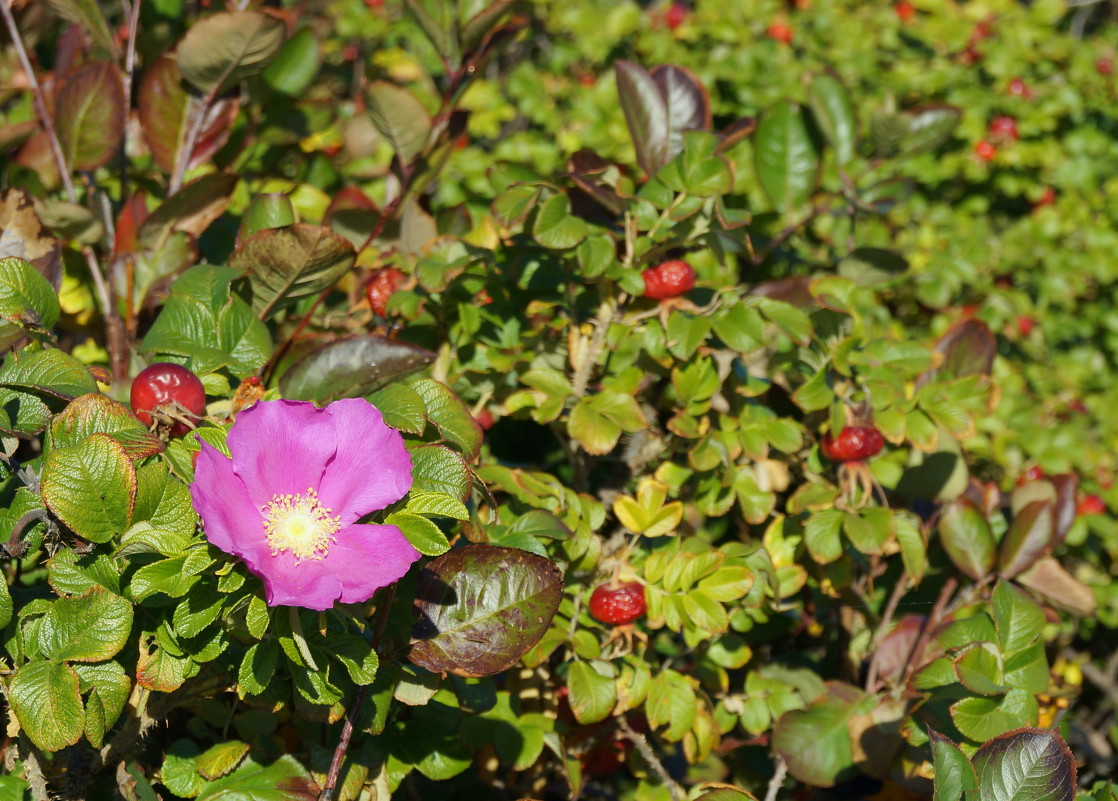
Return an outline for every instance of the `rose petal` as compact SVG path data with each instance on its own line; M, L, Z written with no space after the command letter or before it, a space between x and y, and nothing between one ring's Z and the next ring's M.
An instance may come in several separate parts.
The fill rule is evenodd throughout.
M263 518L258 508L252 505L241 478L234 473L232 461L208 443L203 442L195 470L195 478L190 489L194 508L202 518L207 539L218 548L228 553L241 555L246 542L263 538Z
M269 552L260 559L245 559L246 564L252 572L262 579L265 589L266 601L269 606L285 605L301 607L321 611L331 608L341 593L341 581L333 571L323 567L325 560L306 560L298 562L290 552L283 552L273 557Z
M306 402L278 400L259 402L240 413L227 438L235 472L242 480L252 504L259 510L277 495L305 493L308 488L317 488L327 464L334 456L336 437L333 421L326 411Z
M324 506L340 516L343 527L371 512L382 509L405 496L412 485L411 461L399 432L386 426L379 410L365 399L346 399L333 402L326 410L335 424L337 444L335 459L326 467L319 486L319 496Z
M339 532L338 538L323 561L342 583L340 599L343 603L358 603L369 599L379 589L398 581L421 555L395 525L353 524Z

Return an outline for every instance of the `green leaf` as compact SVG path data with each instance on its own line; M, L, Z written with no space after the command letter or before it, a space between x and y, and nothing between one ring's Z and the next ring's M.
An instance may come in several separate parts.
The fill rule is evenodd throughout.
M821 564L826 564L834 561L842 555L843 549L840 534L846 514L838 509L829 509L816 512L809 517L804 526L804 542L809 552L815 560Z
M620 392L607 390L581 399L571 412L568 422L568 431L590 454L601 455L609 452L617 444L622 432L633 433L643 429L646 424L640 408L633 396Z
M421 397L410 387L401 383L393 383L383 389L367 395L367 399L380 410L387 425L404 433L422 435L426 428L427 422L426 407Z
M252 288L254 310L260 319L268 319L276 310L289 306L301 298L319 293L333 286L355 264L356 252L351 242L328 228L302 223L297 223L283 228L264 229L243 240L229 261L229 267L246 275Z
M19 258L5 257L0 259L0 319L13 323L21 327L28 326L50 330L57 322L60 315L60 307L58 297L50 283L29 263Z
M815 122L835 151L837 162L841 165L846 165L854 158L857 141L857 125L853 105L847 92L839 80L832 75L823 74L814 77L808 89L809 102Z
M759 312L742 304L734 304L727 309L725 313L714 316L712 321L714 331L729 348L739 353L748 354L760 348L764 342L764 324Z
M567 194L561 193L552 196L540 206L533 227L533 235L537 242L545 248L560 250L576 247L587 236L589 229L585 221L572 215L570 200Z
M579 723L586 724L598 723L608 717L617 701L617 687L615 679L596 670L588 661L576 661L571 663L567 677L567 682L571 709ZM613 669L608 663L603 663L606 668Z
M993 644L979 642L968 644L954 659L954 667L960 682L973 693L987 696L1004 694L1009 688L1003 683L1002 670L999 657Z
M402 512L389 515L385 522L389 525L397 526L411 544L421 553L426 556L438 556L447 552L450 546L445 534L440 530L438 526L426 518L416 514Z
M261 765L249 758L236 771L207 785L197 797L198 801L307 801L317 795L317 788L311 776L293 756L282 755L269 765Z
M988 522L976 506L968 500L963 499L944 505L938 526L938 532L943 546L951 560L959 570L976 581L985 577L994 566L996 543Z
M976 774L972 765L960 748L943 735L929 728L927 732L932 746L934 770L934 801L960 801L964 793L972 792L978 789Z
M787 760L790 773L799 780L818 787L829 787L859 774L855 767L850 720L859 710L866 697L853 687L832 682L829 686L831 693L804 710L793 710L782 715L773 729L773 749Z
M160 453L166 444L151 432L122 404L100 393L92 392L77 398L52 419L49 431L49 444L51 448L73 446L77 445L90 436L98 433L107 434L120 443L128 457L135 460ZM144 516L136 519L149 519Z
M298 97L310 86L318 72L321 59L318 40L313 30L309 26L301 28L287 40L263 73L263 78L273 89L293 97Z
M74 598L61 598L52 603L38 630L40 649L45 657L59 661L98 662L112 658L125 646L131 631L133 615L132 603L98 585L91 588L85 595Z
M426 147L432 128L432 121L429 113L420 101L407 89L382 81L376 81L369 85L366 91L366 104L374 125L392 146L401 164L410 164Z
M379 658L372 646L361 637L354 634L340 633L335 632L330 635L329 645L334 655L345 667L352 681L359 685L371 685L375 681L379 666Z
M58 90L54 108L54 122L67 171L95 169L104 165L116 155L124 134L124 120L125 102L122 78L116 66L109 62L97 61L85 64L67 76Z
M278 661L280 649L278 641L274 639L269 639L254 644L247 650L239 668L238 677L238 683L241 694L258 695L264 693L275 672Z
M1076 762L1067 745L1055 730L1024 728L1000 736L982 745L973 757L973 765L976 772L981 801L1070 801L1075 797L1077 784Z
M514 665L546 632L562 598L562 571L549 560L521 550L484 545L470 545L452 551L431 561L420 574L416 605L420 618L414 629L409 660L434 672L448 672L467 677L493 675Z
M937 105L906 112L903 117L906 128L899 145L901 155L912 155L929 152L937 148L948 140L962 119L962 110L953 106Z
M409 449L412 460L413 491L434 492L451 496L465 502L469 496L472 486L472 479L470 470L460 455L442 445L426 445Z
M954 703L950 708L951 719L962 734L972 741L984 742L1010 730L1035 724L1037 715L1037 701L1033 695L1015 687L1003 696L987 697L968 697Z
M409 495L405 511L412 514L428 516L439 516L464 521L469 520L470 514L464 503L454 497L440 493L416 492L412 491Z
M77 742L85 730L85 714L80 693L78 676L70 666L52 661L38 660L22 665L11 677L7 692L11 708L23 729L34 744L45 752L58 751Z
M198 795L208 782L196 771L196 759L202 750L190 739L178 739L167 750L159 775L160 781L166 788L176 795L186 798L192 798Z
M412 387L423 400L426 406L427 417L439 430L443 437L458 447L468 461L476 460L481 447L483 432L469 410L461 400L449 387L442 383L429 378L422 378L411 383Z
M9 356L0 370L0 386L32 392L46 396L69 400L78 396L97 391L96 383L86 367L74 357L59 349L47 349L20 353L19 357Z
M107 434L93 434L78 445L53 449L44 462L41 487L43 499L52 513L79 536L96 543L106 542L128 529L136 494L136 472L122 445Z
M237 741L227 741L216 744L205 751L198 756L195 763L195 768L204 778L213 780L225 775L237 767L248 752L250 747L248 743Z
M201 92L215 97L264 70L279 51L285 39L285 26L281 20L255 11L217 12L192 24L176 48L179 69L185 80Z
M894 510L892 517L892 527L900 548L905 570L914 585L919 585L926 572L928 563L927 558L927 546L919 519L912 513L905 510Z
M1043 610L1039 605L1008 581L1002 579L996 586L991 598L993 615L1003 653L1010 656L1033 645L1041 636L1046 620Z
M540 194L540 187L532 185L516 185L509 188L497 196L492 204L492 211L498 222L507 227L513 227L523 222L535 206Z
M95 664L76 663L71 666L79 677L81 692L96 692L100 705L100 713L105 731L111 730L124 710L132 688L132 683L121 664L115 661L109 661Z
M856 513L847 513L844 519L843 530L847 537L858 551L868 555L881 554L893 532L892 516L887 508L872 507Z
M817 183L820 161L799 105L784 100L762 116L754 138L754 155L756 171L763 190L775 207L781 211L788 211L804 204L813 192Z
M697 715L698 700L694 688L688 678L670 668L658 672L650 684L645 709L650 726L657 728L666 724L667 728L663 733L664 738L670 742L679 742L691 728Z

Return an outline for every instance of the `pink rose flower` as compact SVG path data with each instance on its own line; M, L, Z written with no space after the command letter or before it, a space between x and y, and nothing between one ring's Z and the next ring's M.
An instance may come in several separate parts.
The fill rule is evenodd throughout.
M202 518L207 539L218 548L241 558L264 583L267 604L327 610L337 601L349 603L367 601L377 590L400 579L420 555L396 526L356 523L358 519L402 499L412 486L411 461L399 432L386 426L378 409L364 399L345 399L320 409L310 403L284 400L260 402L240 413L226 440L232 459L203 441L191 490L194 507Z

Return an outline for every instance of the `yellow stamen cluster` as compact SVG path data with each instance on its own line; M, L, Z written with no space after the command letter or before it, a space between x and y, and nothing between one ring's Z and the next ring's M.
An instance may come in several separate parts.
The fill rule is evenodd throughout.
M298 561L309 559L319 560L325 557L340 528L340 517L332 515L332 510L321 505L315 488L308 488L305 493L278 495L260 509L265 519L265 531L272 554L277 555L283 551L291 551Z

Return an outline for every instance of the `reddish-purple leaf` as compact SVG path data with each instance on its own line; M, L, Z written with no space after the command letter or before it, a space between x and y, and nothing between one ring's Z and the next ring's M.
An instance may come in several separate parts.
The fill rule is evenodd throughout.
M542 637L549 627L563 596L563 573L551 560L522 550L488 545L470 545L450 552L431 561L420 574L415 604L417 617L409 660L436 673L444 672L467 677L491 676L514 666Z
M89 62L69 75L61 85L55 103L54 123L68 170L91 170L106 164L116 153L124 134L125 101L121 76L115 65L103 61Z
M174 57L165 55L145 73L139 90L138 103L139 118L145 139L157 164L168 173L174 174L182 160L187 157L184 151L187 131L202 110L202 103L187 90ZM211 103L186 168L190 169L206 162L228 139L238 108L237 100L228 98Z
M938 369L957 379L976 374L990 376L997 347L996 338L984 322L972 318L955 324L940 338L935 347L935 351L944 355L944 361Z
M1034 501L1026 506L1017 513L1002 540L998 560L999 572L1007 578L1012 578L1032 565L1051 548L1055 533L1055 507L1052 501Z
M1097 608L1097 600L1092 588L1075 579L1054 557L1044 556L1023 572L1018 575L1016 580L1053 605L1077 615L1087 617L1094 615Z

